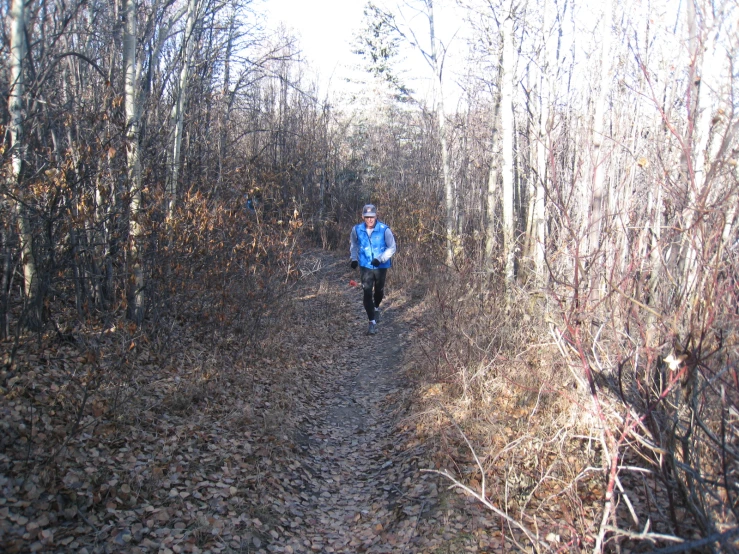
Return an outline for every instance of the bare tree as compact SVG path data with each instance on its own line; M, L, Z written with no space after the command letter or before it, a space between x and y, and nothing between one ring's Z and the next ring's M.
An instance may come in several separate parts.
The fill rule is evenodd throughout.
M26 324L33 329L38 329L41 324L39 277L33 247L33 237L25 203L22 182L23 163L27 150L24 138L24 98L25 94L24 61L26 57L25 24L25 3L21 0L13 0L10 7L10 73L8 108L10 118L9 133L11 152L11 168L9 179L10 200L16 215L20 241L26 302Z
M612 79L611 61L612 19L612 0L608 0L602 3L601 21L599 26L600 46L600 66L598 92L593 104L591 151L589 155L589 160L587 172L585 179L591 182L589 214L587 227L588 231L587 244L585 251L585 255L592 258L597 256L600 250L600 239L606 216L608 195L606 189L607 153L604 147L605 138L605 106L610 88L609 84ZM591 293L597 295L601 282L596 270L590 272L591 286ZM593 266L599 266L593 258L589 263Z
M167 188L166 192L167 200L167 217L171 219L177 199L177 184L180 171L182 138L184 123L184 113L186 105L193 51L196 40L195 27L200 15L200 0L189 0L187 4L187 14L185 27L183 33L181 54L182 62L172 113L172 139L171 162L168 167Z
M502 100L500 85L502 81L503 51L501 46L498 65L497 66L498 88L496 92L490 125L491 131L491 152L489 152L489 169L487 183L486 196L485 251L485 261L488 272L493 272L495 265L494 260L500 227L499 222L496 216L500 195L500 183L502 152L501 118L500 116Z
M504 275L506 284L510 289L515 279L516 235L516 219L514 215L514 114L513 103L515 62L514 57L514 19L515 7L514 0L509 0L505 5L500 26L502 48L500 81L501 108L502 184L503 219L503 247Z
M442 161L442 174L444 183L447 243L447 249L446 262L448 266L452 266L454 262L454 249L456 225L455 220L456 192L451 173L449 157L449 149L447 141L447 131L445 106L444 102L443 79L444 55L438 51L444 47L437 39L434 18L433 0L424 0L429 24L429 33L430 51L426 55L435 78L436 90L436 113L438 122Z
M140 150L140 62L137 56L137 31L138 5L136 0L123 0L124 31L123 36L123 59L127 149L127 176L130 201L129 214L129 234L128 257L129 280L128 287L128 315L134 322L141 323L144 317L145 301L143 261L141 255L143 238L142 203L142 180Z
M533 64L541 64L541 69L538 73L539 81L538 110L538 121L534 122L536 133L536 159L534 196L532 200L532 212L530 216L530 230L527 238L529 246L527 253L533 259L535 276L538 284L542 285L546 279L545 264L546 230L546 191L548 183L548 172L549 158L552 148L552 124L554 101L556 97L557 65L556 27L554 23L552 2L544 2L541 32L542 39L539 57Z

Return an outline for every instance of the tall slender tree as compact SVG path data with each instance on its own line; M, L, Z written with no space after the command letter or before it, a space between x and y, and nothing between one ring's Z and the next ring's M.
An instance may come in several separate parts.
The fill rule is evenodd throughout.
M140 62L137 56L137 33L138 5L137 0L123 0L123 17L124 21L123 38L123 54L124 92L127 158L127 178L129 202L129 224L128 263L129 278L128 287L128 317L138 324L144 319L145 306L144 273L142 255L143 238L144 228L142 218L142 177L140 151L140 123L141 111L139 103L140 97Z
M180 174L182 138L184 126L184 117L187 100L190 75L193 53L196 41L195 31L201 4L199 0L188 0L186 21L182 40L181 55L182 63L172 111L172 132L171 161L169 165L166 190L167 206L167 217L171 219L177 200L178 179Z
M557 60L556 28L554 24L554 7L552 2L544 1L543 6L541 51L539 57L541 68L539 75L539 117L536 123L536 181L531 218L531 233L529 239L529 254L533 259L536 282L541 286L546 280L545 268L546 224L546 193L548 181L548 169L549 157L552 147L552 123L554 100L556 96Z
M593 269L590 273L591 283L591 292L597 295L600 284L599 265L593 258L600 255L601 232L605 223L608 194L606 190L607 154L604 144L605 140L605 105L609 94L612 77L611 49L612 25L612 0L607 0L602 3L600 29L601 47L599 81L598 90L594 103L594 112L592 118L592 136L591 141L592 147L589 159L589 169L585 179L591 181L589 214L588 221L586 254L590 259L590 264Z
M444 184L446 235L447 246L446 251L446 264L451 267L454 262L456 226L455 218L456 194L456 187L452 177L449 158L450 154L448 143L447 118L445 109L443 81L444 56L443 46L437 38L434 11L433 0L424 0L429 26L429 36L430 50L427 56L431 69L434 75L436 88L436 113L438 124L442 163L442 175Z
M500 78L500 89L502 168L503 236L503 253L505 281L508 287L512 286L515 278L516 232L516 220L514 213L514 113L513 105L514 97L514 12L515 8L514 0L508 0L505 5L500 26L502 48Z
M24 0L12 0L9 16L10 20L10 72L8 110L10 117L9 133L11 152L11 165L9 189L11 193L10 199L16 215L20 241L26 302L26 324L34 330L40 327L42 318L40 302L40 283L33 245L33 236L23 192L22 179L24 161L27 151L24 135L23 119L25 90L24 63L27 54L26 50L25 29L26 9Z

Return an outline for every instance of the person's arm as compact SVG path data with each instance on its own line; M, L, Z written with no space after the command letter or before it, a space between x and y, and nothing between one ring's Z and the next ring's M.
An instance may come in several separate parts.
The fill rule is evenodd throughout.
M358 240L356 232L356 226L353 226L350 235L350 258L353 262L358 260L359 247Z
M386 249L383 253L378 259L382 264L387 261L396 253L396 243L392 232L388 226L385 231L385 237Z

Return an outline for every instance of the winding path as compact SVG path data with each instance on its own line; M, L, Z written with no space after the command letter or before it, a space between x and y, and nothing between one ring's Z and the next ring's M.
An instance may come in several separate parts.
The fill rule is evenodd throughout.
M307 295L304 304L306 318L313 314L340 319L352 328L347 340L336 341L331 364L324 367L326 377L317 382L297 417L301 422L296 435L297 455L290 465L290 477L279 484L273 509L281 514L281 530L265 548L270 552L384 553L471 552L492 552L490 531L495 528L491 517L474 503L454 493L449 493L436 475L419 471L429 466L428 453L407 426L411 384L405 380L402 368L407 345L414 337L406 316L407 307L400 296L391 294L383 305L383 316L376 336L365 336L366 320L361 301L361 289L347 286L352 275L337 259L316 253L311 278L316 293ZM334 305L325 304L328 297Z

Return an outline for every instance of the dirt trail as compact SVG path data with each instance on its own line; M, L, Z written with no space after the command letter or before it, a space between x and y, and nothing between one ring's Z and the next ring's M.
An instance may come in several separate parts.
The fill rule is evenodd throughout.
M281 524L266 547L269 552L405 553L420 552L489 552L491 528L495 527L489 515L472 502L446 490L446 484L436 475L419 471L431 465L424 447L402 423L407 422L411 384L404 378L403 365L409 341L413 340L413 331L407 317L408 306L401 295L391 293L384 303L378 335L366 336L367 321L361 302L361 289L348 286L349 279L356 276L335 258L317 254L312 263L313 273L305 282L317 292L307 295L304 307L306 318L316 315L340 320L352 330L334 343L331 352L322 352L332 362L324 366L325 378L319 379L300 406L296 419L301 422L295 438L297 455L290 465L290 477L282 480L273 509L280 514ZM387 287L392 290L391 275Z

